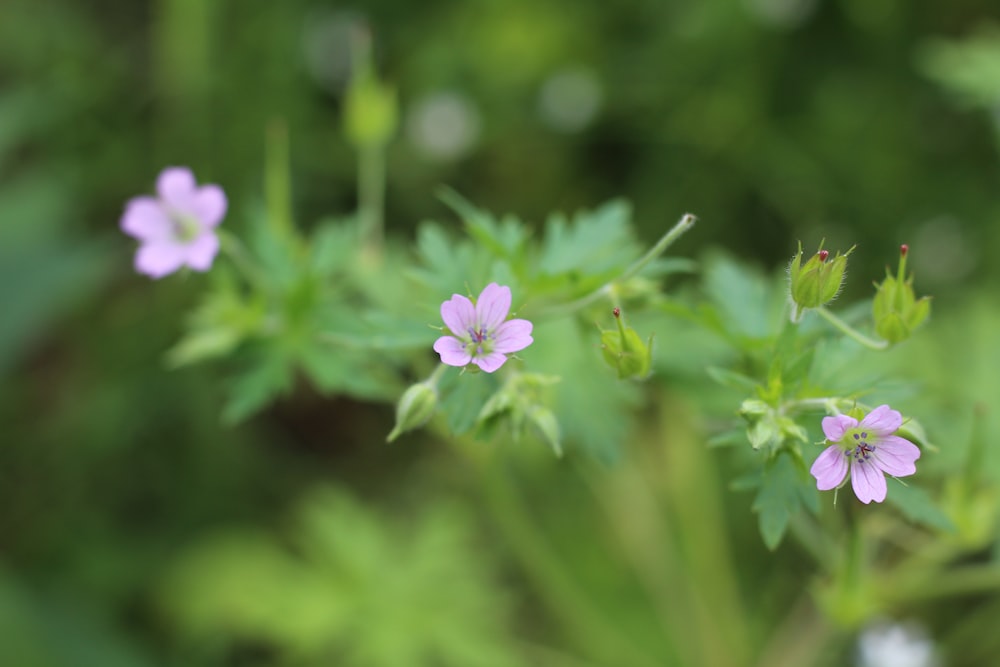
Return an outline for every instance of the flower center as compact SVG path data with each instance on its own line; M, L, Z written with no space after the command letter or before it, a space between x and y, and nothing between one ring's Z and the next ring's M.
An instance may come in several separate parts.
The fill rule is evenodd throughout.
M877 448L875 444L868 442L869 433L866 431L854 431L843 439L842 443L848 446L844 452L845 456L853 457L856 462L860 463L868 461Z
M201 232L201 225L198 219L193 216L183 214L175 211L170 211L169 218L172 223L176 240L185 243L189 243L199 236Z
M485 344L486 352L492 351L492 340L493 336L491 332L484 327L476 329L469 327L468 332L471 340L467 346L472 352L474 350L477 355L483 355Z

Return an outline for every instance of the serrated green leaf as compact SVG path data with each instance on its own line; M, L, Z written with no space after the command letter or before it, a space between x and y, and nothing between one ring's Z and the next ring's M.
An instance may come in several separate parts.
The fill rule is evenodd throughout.
M491 374L471 372L462 373L457 369L449 369L441 381L441 409L446 415L448 425L453 434L460 435L470 432L475 426L484 407L489 399L496 391L499 385L495 377Z
M583 276L603 273L618 268L624 268L639 252L631 234L631 207L622 200L613 200L592 211L579 211L569 223L562 214L555 214L548 219L539 266L542 273L553 275L572 272Z
M758 384L756 380L745 375L730 370L708 365L705 370L709 377L719 384L726 387L742 392L754 392Z
M324 278L330 277L339 269L350 263L355 255L358 242L356 229L353 219L343 221L333 220L322 223L312 235L310 242L309 265L310 270L318 276Z
M223 409L222 418L225 423L234 424L242 421L264 407L277 396L287 392L291 388L293 376L290 364L286 360L283 354L272 348L259 350L250 366L232 381L229 388L229 398Z
M791 517L800 511L802 499L799 489L800 483L797 467L788 455L780 452L765 468L758 493L752 506L753 511L758 513L759 528L765 545L772 550L780 544Z
M900 509L904 516L913 521L929 527L948 532L955 532L955 526L945 513L938 507L928 493L922 488L909 484L905 485L887 480L890 487L887 496L887 501Z

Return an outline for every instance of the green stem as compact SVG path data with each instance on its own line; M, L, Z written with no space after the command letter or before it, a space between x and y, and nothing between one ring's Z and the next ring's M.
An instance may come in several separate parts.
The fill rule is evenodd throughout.
M293 230L291 197L290 156L287 124L282 119L274 119L267 126L266 139L265 193L268 222L277 237L282 238L290 236Z
M227 255L249 285L263 291L268 283L266 275L255 262L238 237L224 230L219 230L217 234L219 239L222 252Z
M358 213L362 246L366 254L371 258L381 257L384 240L384 201L386 172L384 147L380 144L369 144L360 149L358 164Z
M615 289L617 285L626 281L637 274L660 255L682 235L692 228L697 219L693 214L685 214L671 229L667 231L649 251L625 269L622 274L588 294L569 303L542 310L536 315L552 317L570 314L582 309L606 295L614 299Z
M860 333L824 307L819 307L814 309L815 312L826 320L837 329L860 344L872 350L883 350L889 348L889 342L882 340L875 340Z
M566 570L560 559L549 547L504 471L496 467L480 470L484 490L493 514L515 554L554 612L573 628L598 659L608 664L626 664L638 667L652 667L658 663L636 647L633 641L615 631L614 622L581 591Z
M431 387L435 387L440 380L444 373L450 366L440 362L432 373L424 382Z

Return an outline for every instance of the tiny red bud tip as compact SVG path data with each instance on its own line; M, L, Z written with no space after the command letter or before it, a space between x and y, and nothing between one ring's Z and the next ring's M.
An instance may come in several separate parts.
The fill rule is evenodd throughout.
M828 257L829 253L827 250L821 250L817 253L819 257L821 262L825 262Z
M902 244L900 247L901 256L905 257L907 254L909 248L907 244Z
M619 318L620 316L620 308L616 307L613 310L613 314L615 318Z

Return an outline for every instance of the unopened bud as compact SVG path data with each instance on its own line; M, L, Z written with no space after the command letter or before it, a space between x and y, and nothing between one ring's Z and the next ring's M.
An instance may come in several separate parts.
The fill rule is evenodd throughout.
M844 280L848 256L853 251L853 247L841 256L839 252L831 259L828 251L821 248L816 253L803 263L803 252L800 244L797 254L793 258L789 267L790 293L795 309L793 318L796 322L804 309L820 307L832 301L840 291Z
M650 374L652 357L652 348L653 338L651 334L648 343L644 343L636 331L630 327L624 325L620 309L616 307L613 311L617 326L617 330L602 331L601 337L602 347L602 353L606 362L617 371L619 379L644 379Z
M437 408L438 398L436 389L427 382L421 382L408 388L401 397L396 407L396 423L393 429L387 437L387 442L391 442L404 433L423 426L433 415Z
M353 71L346 92L343 121L348 140L358 148L377 147L385 145L395 133L398 125L398 106L395 90L381 82L377 77L372 60L369 34L365 31L358 30L353 39L352 48Z
M873 302L873 315L876 333L890 344L894 344L909 338L914 330L926 320L930 312L930 297L916 298L912 287L913 279L912 275L907 279L905 274L908 246L904 244L900 249L900 258L897 276L892 276L887 272L885 280L880 284L876 283L877 292Z

